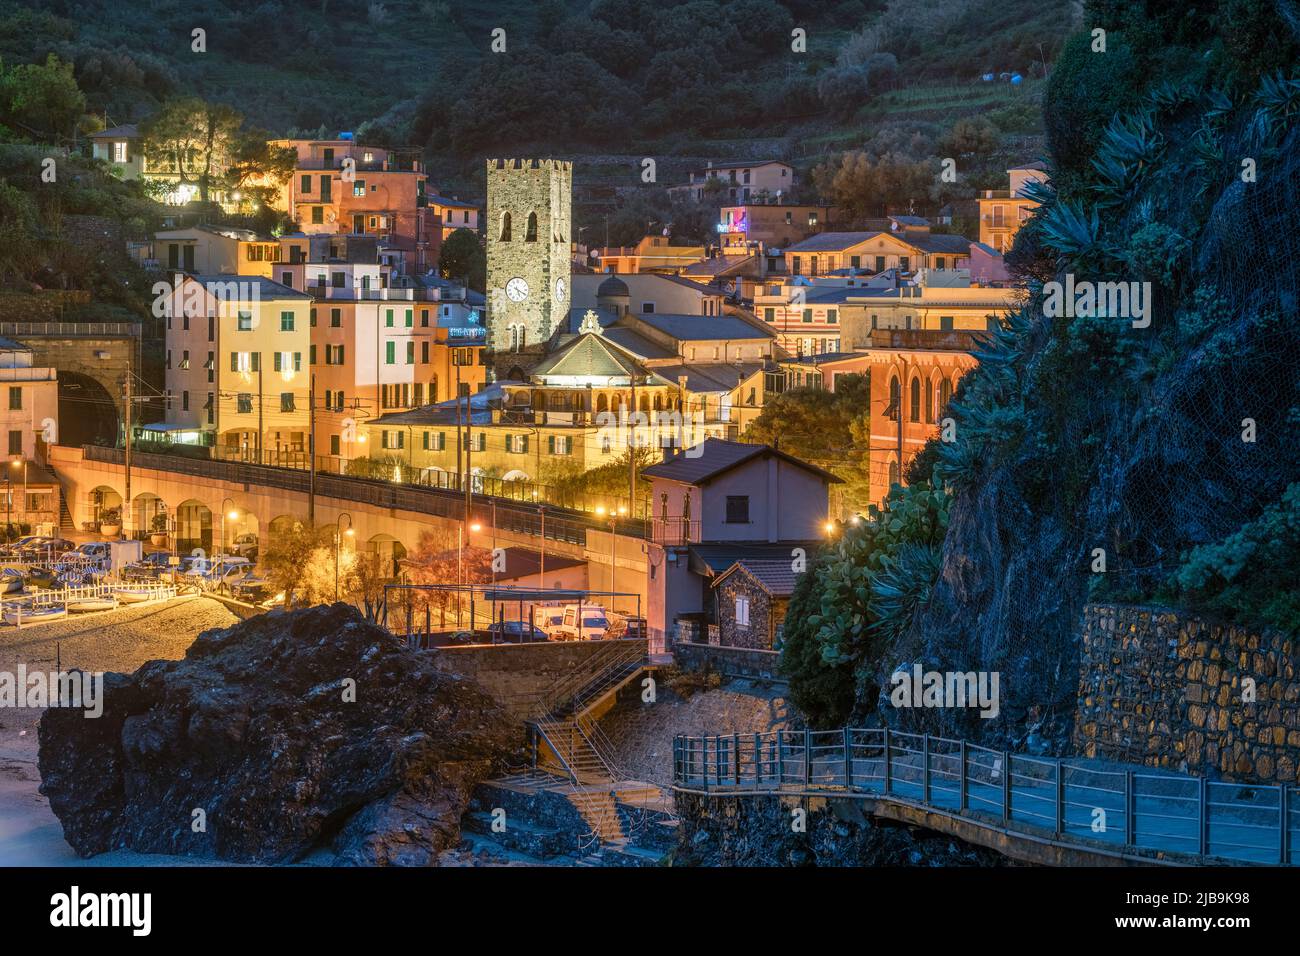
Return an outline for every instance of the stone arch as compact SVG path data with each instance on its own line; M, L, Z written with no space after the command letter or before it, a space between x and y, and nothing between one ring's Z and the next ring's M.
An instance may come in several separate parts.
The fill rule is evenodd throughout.
M505 481L521 481L526 482L530 480L529 474L520 469L512 469L504 474L502 480Z
M919 375L913 375L910 382L909 389L909 403L908 416L910 421L915 422L921 422L922 406L921 396L922 388L921 380Z
M538 218L535 211L530 211L527 220L525 238L524 242L537 242Z
M132 503L130 521L127 527L128 532L133 531L140 535L145 535L156 532L161 533L170 532L170 523L171 517L165 501L157 494L145 491L136 495ZM159 522L161 528L155 529L154 520L160 514L164 520Z
M511 215L509 211L502 212L499 235L499 241L504 242L509 242L512 238L512 222Z
M106 485L98 485L89 492L89 516L96 524L100 523L102 515L111 509L122 507L123 501L122 495L113 487Z
M952 397L953 387L951 380L946 377L941 377L939 384L938 413L941 413L945 411Z
M433 487L443 488L448 487L446 475L448 474L447 470L437 466L428 466L421 469L420 474L420 483Z
M609 409L609 402L607 394L601 392L597 398L597 412L607 412Z
M901 388L900 381L897 375L892 375L889 384L889 395L888 406L900 420L903 414L901 403Z
M88 375L60 368L58 375L58 443L68 445L100 444L113 445L119 441L121 424L118 402L102 380Z
M213 542L213 513L209 507L196 499L188 499L176 507L175 514L175 539L177 551L190 552L197 548L212 554Z
M896 484L901 483L901 476L899 463L896 456L891 454L889 457L886 496L891 488Z
M407 550L400 540L389 534L381 533L373 536L366 542L366 551L377 556L381 562L381 568L384 574L393 578L399 577L401 570L400 562L407 556Z
M935 411L935 407L936 389L932 378L927 378L924 388L925 407L924 408L924 421L928 423L932 423L936 420Z
M296 527L302 524L301 519L293 515L283 514L272 518L268 523L266 541L259 542L260 550L264 552L282 547L289 535L293 533Z
M239 536L249 534L257 536L260 554L262 544L260 532L260 523L256 514L245 508L237 509L238 517L232 521L227 514L224 524L224 532L223 549L231 547Z

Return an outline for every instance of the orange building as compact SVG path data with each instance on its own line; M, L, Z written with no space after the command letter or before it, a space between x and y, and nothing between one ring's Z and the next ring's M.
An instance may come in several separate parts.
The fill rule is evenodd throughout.
M285 210L304 234L335 233L376 235L387 252L394 255L407 273L421 273L435 265L443 234L427 201L427 177L419 160L378 147L364 146L346 138L327 140L282 140L273 144L296 150L298 162L284 194Z
M939 436L945 409L961 377L977 364L970 351L976 345L973 333L957 331L943 332L920 330L878 330L872 333L872 346L849 356L824 360L817 364L826 386L834 391L836 378L844 374L868 374L870 378L870 436L869 455L870 503L882 504L892 484L902 483L909 463L931 438Z
M684 246L674 245L669 237L658 235L646 235L635 246L621 247L602 247L594 251L593 257L599 261L598 270L602 272L628 274L651 272L678 274L687 267L704 259L707 252L703 246Z

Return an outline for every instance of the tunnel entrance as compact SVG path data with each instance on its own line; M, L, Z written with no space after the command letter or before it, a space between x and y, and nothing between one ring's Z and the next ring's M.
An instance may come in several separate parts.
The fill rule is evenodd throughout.
M79 373L59 370L58 379L59 444L68 445L98 444L116 446L120 428L117 404L106 388L98 380Z

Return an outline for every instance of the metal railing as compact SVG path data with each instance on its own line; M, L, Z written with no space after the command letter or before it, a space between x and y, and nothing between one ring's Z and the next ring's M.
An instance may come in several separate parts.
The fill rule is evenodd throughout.
M13 337L92 338L117 338L124 337L139 338L142 333L140 324L116 322L93 323L81 322L0 322L0 336Z
M1253 863L1293 865L1300 861L1300 805L1295 786L1216 782L1200 777L1091 766L1055 758L1034 757L986 748L960 740L881 729L845 729L827 731L791 731L674 738L673 783L678 790L738 797L757 794L870 795L924 806L1007 830L1044 830L1060 841L1149 854L1160 851Z
M463 494L420 484L397 483L371 478L316 473L316 495L389 509L397 509L461 521L466 514ZM608 529L608 519L547 504L544 515L535 505L520 504L486 495L476 495L471 516L486 523L494 516L496 528L576 544L585 544L588 529ZM234 484L255 484L308 494L310 477L307 470L148 453L132 452L132 467L182 474ZM82 447L85 459L123 465L124 449L88 444ZM640 522L619 521L620 533L639 537Z

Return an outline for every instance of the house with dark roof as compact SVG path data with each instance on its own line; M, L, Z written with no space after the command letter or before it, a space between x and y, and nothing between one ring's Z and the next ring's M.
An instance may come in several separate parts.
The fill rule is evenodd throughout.
M711 583L719 646L766 651L779 650L782 643L782 631L791 595L799 575L793 568L794 562L788 559L746 558L737 560Z
M110 164L120 178L126 180L139 179L145 170L142 144L138 128L135 124L126 124L105 129L89 136L92 147L93 158Z
M668 188L670 198L685 200L703 201L707 195L715 190L731 204L754 202L779 202L782 197L787 195L795 181L794 168L789 164L775 159L723 162L709 162L705 167L697 167L689 171L689 182Z
M699 634L702 624L715 624L711 583L737 561L762 558L788 564L792 571L801 566L817 539L825 533L830 485L841 481L831 473L767 445L709 439L698 446L676 452L641 473L652 482L652 512L646 548L649 567L647 618L649 627L667 635L676 633L679 618L689 622L686 630Z

